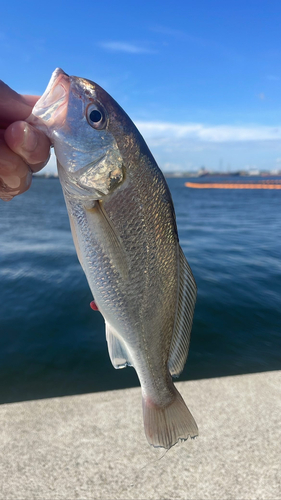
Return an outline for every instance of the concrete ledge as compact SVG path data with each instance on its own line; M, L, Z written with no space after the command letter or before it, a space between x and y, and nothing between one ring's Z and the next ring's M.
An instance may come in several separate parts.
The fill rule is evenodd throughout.
M200 434L199 438L177 445L166 453L149 447L144 436L141 409L141 395L140 388L10 404L0 406L0 444L1 448L0 469L0 498L4 500L73 500L157 499L236 500L281 499L281 371L178 383L178 387L198 423Z

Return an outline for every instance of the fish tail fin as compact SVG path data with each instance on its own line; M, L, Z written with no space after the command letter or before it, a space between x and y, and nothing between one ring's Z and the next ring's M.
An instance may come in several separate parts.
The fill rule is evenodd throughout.
M171 404L165 407L156 405L143 394L143 411L144 425L146 437L149 443L155 447L162 447L168 449L170 448L180 440L185 440L190 436L192 439L198 435L198 428L194 419L178 390L174 386L174 399Z

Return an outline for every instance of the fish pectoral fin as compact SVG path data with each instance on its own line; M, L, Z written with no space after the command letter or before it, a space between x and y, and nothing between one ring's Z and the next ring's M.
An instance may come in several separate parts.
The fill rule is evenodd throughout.
M80 248L78 241L77 232L76 234L75 224L71 214L69 214L69 218L71 231L76 252L79 262L83 270L84 270L83 261L81 253Z
M190 340L190 336L192 325L197 292L197 287L192 272L183 252L180 246L179 248L179 283L178 296L177 311L175 319L174 332L172 338L168 361L168 367L172 376L179 376L183 369L185 364L188 352Z
M117 271L122 277L123 279L127 280L129 273L129 264L128 257L121 238L118 233L104 207L103 202L99 200L95 203L93 207L87 210L88 214L93 213L97 216L95 219L95 230L100 232L102 236L102 240L104 243L107 253L110 257L111 261L115 267Z
M106 322L106 338L108 346L109 355L113 366L115 369L119 369L124 368L127 366L133 366L129 356L128 352L124 343L121 339L116 336L116 333L109 323Z

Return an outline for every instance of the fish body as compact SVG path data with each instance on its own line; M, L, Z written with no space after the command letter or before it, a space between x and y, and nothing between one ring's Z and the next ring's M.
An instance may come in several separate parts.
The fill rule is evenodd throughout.
M154 446L169 448L179 440L196 436L198 432L196 423L172 381L171 375L178 376L182 370L186 360L196 296L196 285L191 271L179 244L173 204L167 184L144 140L131 120L117 103L97 84L85 79L67 75L58 68L53 74L47 89L35 107L29 121L42 130L49 136L54 146L57 159L59 175L63 190L78 258L85 273L97 306L105 319L107 343L112 364L116 368L131 366L135 367L142 389L144 424L147 440Z

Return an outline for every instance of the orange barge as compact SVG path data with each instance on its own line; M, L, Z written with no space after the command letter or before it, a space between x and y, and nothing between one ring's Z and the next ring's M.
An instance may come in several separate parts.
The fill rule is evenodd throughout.
M185 182L185 186L189 188L206 189L263 189L281 189L281 183L276 182L272 181L263 181L265 182L253 183L217 183L213 182L205 183Z

